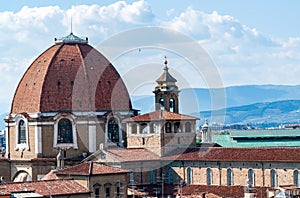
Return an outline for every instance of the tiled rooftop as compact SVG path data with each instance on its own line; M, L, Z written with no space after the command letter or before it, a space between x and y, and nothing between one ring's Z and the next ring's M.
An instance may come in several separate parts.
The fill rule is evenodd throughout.
M130 171L124 169L108 166L100 163L94 162L85 162L78 165L67 168L60 170L55 174L60 175L60 174L75 175L85 175L87 176L96 175L114 174L127 173Z
M54 196L63 195L77 195L84 194L89 195L90 191L79 184L73 180L67 179L63 179L65 180L52 180L42 181L22 182L8 183L0 184L0 195L3 191L6 194L14 192L33 192L46 196L50 196L50 195Z
M169 160L184 160L213 161L248 161L275 162L300 162L300 148L240 148L235 148L213 147L200 148L202 147L198 148L178 149L173 152L167 156L162 159Z
M23 76L19 84L15 93L11 108L11 113L17 113L28 112L32 113L43 112L63 111L70 110L82 111L111 110L127 110L131 109L131 102L125 85L117 71L109 61L100 53L88 44L69 44L64 43L53 45L44 52L32 63Z
M186 115L174 113L173 112L169 112L164 110L158 110L156 111L141 115L130 118L124 120L124 122L142 121L150 121L167 120L179 120L177 121L184 120L197 120L198 118Z
M140 149L135 149L117 148L112 148L106 150L107 153L112 155L119 160L123 162L126 161L141 161L156 160L160 160L160 157L152 152L142 148Z

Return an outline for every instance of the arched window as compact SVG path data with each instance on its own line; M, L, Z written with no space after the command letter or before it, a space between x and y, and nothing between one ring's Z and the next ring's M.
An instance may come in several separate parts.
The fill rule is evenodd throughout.
M252 186L256 185L254 183L255 180L254 179L254 173L253 169L249 169L248 172L248 179L250 183L251 181Z
M191 168L189 166L187 169L187 184L192 184L193 180L193 172Z
M271 187L276 187L276 182L277 184L276 178L277 174L276 176L276 172L273 168L271 171Z
M29 150L29 142L28 121L24 115L22 114L17 114L15 117L15 145L14 149L17 150ZM40 152L39 148L38 146L38 149Z
M211 185L212 183L212 170L209 168L208 167L206 171L207 173L207 185Z
M72 127L72 123L69 119L65 118L63 118L59 120L58 124L58 128L57 143L73 143L73 136Z
M169 122L168 121L165 125L165 132L167 133L171 133L171 123Z
M132 124L131 128L132 126L132 134L137 134L137 124Z
M170 108L170 112L175 112L175 101L172 97L169 101Z
M111 196L111 184L110 183L106 183L105 185L104 183L105 194L105 198L110 198Z
M191 132L191 123L189 122L188 121L185 125L185 132Z
M155 172L156 171L152 170L150 172L150 184L155 184L156 183L155 180Z
M122 184L119 182L118 181L115 185L116 198L120 198L121 196L121 190Z
M112 142L117 143L119 142L119 127L118 122L115 118L111 118L108 123L108 137Z
M19 182L32 181L32 179L29 173L25 171L18 171L13 178L13 182Z
M159 99L160 110L165 110L165 108L164 99L162 98Z
M93 185L94 191L94 197L96 198L100 198L100 184L97 183Z
M295 186L299 187L299 171L298 170L294 170L293 174L294 184Z
M174 182L174 171L172 167L169 167L168 170L168 182L169 184L173 184Z
M180 122L176 122L174 125L174 133L180 133L181 131L181 127Z
M24 121L25 120L20 120L18 124L18 144L21 144L26 143L26 125Z
M153 133L157 133L158 131L158 124L156 123L151 123L151 131L149 132Z
M227 169L227 185L229 186L233 185L233 178L232 169L228 168L230 169Z
M141 133L146 134L148 133L148 127L147 123L142 123L141 126Z

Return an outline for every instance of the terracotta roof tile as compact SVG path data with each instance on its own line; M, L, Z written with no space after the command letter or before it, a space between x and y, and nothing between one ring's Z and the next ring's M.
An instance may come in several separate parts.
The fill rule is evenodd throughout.
M110 148L105 151L121 161L141 161L156 160L160 160L161 158L159 156L152 152L148 150L141 148L134 149L128 148Z
M28 112L32 113L41 112L47 112L73 110L82 111L93 110L131 110L131 101L125 85L117 71L109 61L100 53L88 44L61 44L59 45L53 45L44 52L32 63L23 76L16 90L11 108L11 113L17 113Z
M223 197L238 198L244 197L244 186L226 186L208 185L184 185L182 189L182 195L194 195L198 194L205 195L210 193L215 195L219 197ZM255 197L267 197L266 191L268 187L255 187L254 189L256 190ZM269 186L268 190L272 189ZM263 193L262 195L260 194Z
M2 190L6 192L24 192L24 188L28 192L35 192L42 195L47 196L52 195L52 196L57 195L61 195L82 194L88 194L91 192L90 191L79 184L75 181L73 180L65 179L63 180L52 180L42 181L22 182L8 183L0 184L0 192L1 194Z
M198 118L186 115L180 114L175 113L163 110L158 110L156 111L141 115L130 118L124 120L124 122L142 121L149 121L166 120L197 120Z
M278 162L300 162L300 148L235 148L213 147L200 148L202 147L198 148L178 149L173 152L167 156L162 159L169 160L188 160L211 161L256 161L269 162L267 161L273 162L277 161Z
M94 162L87 162L74 166L60 170L55 174L61 175L59 174L78 175L98 175L113 174L128 173L129 171L127 170L115 167L108 166L100 163Z
M59 179L59 178L56 174L57 171L55 170L51 170L50 172L45 175L42 179L43 180L52 180Z

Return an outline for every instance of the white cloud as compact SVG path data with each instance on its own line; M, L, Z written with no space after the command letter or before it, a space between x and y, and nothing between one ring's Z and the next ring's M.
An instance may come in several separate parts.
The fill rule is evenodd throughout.
M153 14L151 4L144 1L130 3L119 1L106 6L92 5L77 5L65 10L58 6L38 7L31 8L26 6L16 12L0 12L0 69L0 85L5 87L1 87L2 100L9 101L20 78L32 60L53 43L53 38L64 36L70 32L70 22L72 17L74 33L80 36L87 36L94 47L106 38L119 32L133 28L147 26L159 26L173 29L187 34L200 43L209 53L219 69L225 85L246 84L300 84L300 80L298 76L300 65L300 38L292 38L285 40L262 34L259 30L242 23L231 15L222 15L216 12L206 13L191 7L180 13L175 9L165 10L168 20L159 18ZM132 56L131 60L134 64L137 56ZM179 65L185 62L178 61ZM152 61L145 58L141 60ZM130 58L125 60L130 62Z
M102 39L115 33L127 29L132 28L143 25L147 25L151 24L154 17L150 6L147 2L143 1L139 1L129 4L124 1L120 1L107 6L91 5L92 6L84 5L72 6L72 8L66 11L68 17L64 18L64 25L69 26L71 17L73 20L73 26L75 30L84 34L88 35L92 38Z

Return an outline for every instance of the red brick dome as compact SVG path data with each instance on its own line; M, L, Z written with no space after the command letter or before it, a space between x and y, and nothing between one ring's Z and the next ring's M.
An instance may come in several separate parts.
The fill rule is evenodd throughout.
M75 36L71 33L70 35L59 40L56 40L55 44L49 48L44 52L32 63L23 76L17 88L12 102L11 113L28 113L74 111L108 111L112 110L121 111L126 111L131 110L131 103L129 95L125 85L119 74L113 66L104 56L91 46L87 44L87 41Z

